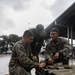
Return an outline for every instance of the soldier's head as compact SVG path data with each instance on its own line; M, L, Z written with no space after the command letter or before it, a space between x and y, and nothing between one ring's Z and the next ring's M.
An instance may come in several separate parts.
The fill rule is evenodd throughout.
M45 34L44 27L42 24L38 24L36 27L37 32L42 38Z
M50 32L50 36L52 39L53 40L57 40L59 36L59 30L56 28L52 28Z
M26 30L23 35L23 42L27 44L31 44L32 43L34 38L34 34L29 30Z

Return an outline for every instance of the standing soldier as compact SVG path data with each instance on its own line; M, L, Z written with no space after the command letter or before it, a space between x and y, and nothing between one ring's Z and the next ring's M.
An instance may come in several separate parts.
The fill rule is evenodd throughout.
M54 64L52 63L62 62L64 64L68 64L69 60L69 59L70 45L66 39L62 38L59 37L59 30L56 28L52 28L50 32L51 39L49 43L47 44L45 52L46 54L46 59L48 62L48 64Z
M33 38L33 33L30 31L28 30L24 32L22 40L18 41L13 47L12 55L9 63L9 74L12 75L31 75L30 71L31 71L32 68L41 68L45 67L45 63L40 63L40 64L33 61L35 60L32 60L32 56L33 58L31 51L30 43L32 42L34 37Z
M43 46L43 44L45 36L44 26L42 24L38 24L36 27L36 28L29 29L34 33L34 39L32 43L31 44L31 48L33 55L37 57L38 61L36 62L39 62L39 57L38 56L42 46Z
M33 28L29 30L32 31L34 34L34 39L32 43L31 44L31 49L34 56L37 60L34 61L39 62L39 57L38 57L40 50L41 52L41 48L43 45L44 40L45 36L44 27L42 24L39 24L35 27L37 28ZM35 71L36 75L39 75L39 71L36 67L36 73Z

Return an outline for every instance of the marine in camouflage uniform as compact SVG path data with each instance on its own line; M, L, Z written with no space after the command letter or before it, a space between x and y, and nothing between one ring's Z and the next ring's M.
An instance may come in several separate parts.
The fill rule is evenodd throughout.
M50 64L57 63L58 62L62 62L64 64L68 64L69 59L70 45L67 40L61 37L59 37L59 30L57 28L53 28L50 32L51 39L47 45L46 48L45 52L46 54L46 59L49 63Z
M39 63L34 62L32 59L32 55L31 48L29 44L30 43L32 42L33 37L31 36L33 36L31 32L28 30L27 32L26 30L23 36L23 39L19 41L14 45L11 58L9 64L9 74L12 75L31 75L30 71L31 71L32 68L40 68ZM42 64L41 67L44 67L45 65L46 64ZM30 40L30 41L29 42L29 40Z
M38 57L40 50L41 52L41 47L42 47L44 42L45 36L44 26L41 24L39 24L35 27L37 28L31 28L30 31L32 31L34 34L34 39L32 43L30 44L33 55L37 57L38 59L37 63L38 61L39 63L39 57Z

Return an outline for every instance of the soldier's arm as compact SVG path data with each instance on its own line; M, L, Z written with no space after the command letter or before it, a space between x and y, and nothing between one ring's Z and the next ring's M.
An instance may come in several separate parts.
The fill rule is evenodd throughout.
M42 45L43 47L43 40L39 42L38 43L37 48L37 52L38 54L41 50Z
M38 67L39 64L33 61L27 56L25 50L24 52L25 48L24 50L23 46L19 45L15 47L15 48L19 62L26 67L33 68L34 67Z
M64 44L64 45L63 49L58 52L62 54L65 56L70 52L70 45L67 40L63 40Z

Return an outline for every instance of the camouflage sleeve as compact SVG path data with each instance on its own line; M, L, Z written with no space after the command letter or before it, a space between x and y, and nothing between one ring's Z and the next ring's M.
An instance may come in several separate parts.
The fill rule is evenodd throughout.
M52 53L50 48L50 44L47 44L45 52L45 59L49 59L47 58L50 57L52 58L53 53Z
M35 62L30 59L26 54L24 47L21 45L17 45L15 48L17 55L17 57L19 61L23 66L29 68L27 67L31 68L38 67L38 63Z
M68 56L70 52L71 47L67 40L63 40L64 44L64 48L62 50L58 51L65 56Z

